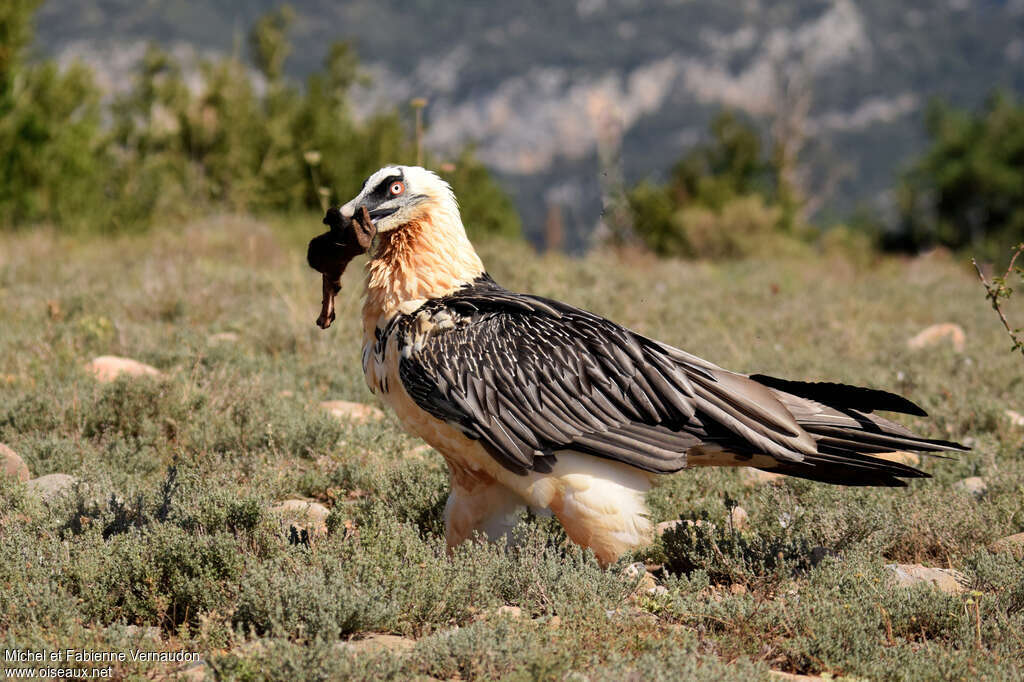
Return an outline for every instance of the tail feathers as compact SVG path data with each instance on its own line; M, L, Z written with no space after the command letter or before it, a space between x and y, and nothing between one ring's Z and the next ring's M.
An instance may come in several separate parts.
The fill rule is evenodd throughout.
M774 467L757 467L774 472L827 483L858 486L905 486L904 478L927 478L929 474L907 465L872 456L902 449L930 453L945 451L969 451L967 447L955 442L920 437L901 425L871 413L876 409L925 416L924 410L905 398L888 392L839 384L789 381L755 374L751 378L771 388L801 426L816 442L818 453L804 456L803 461L778 461Z
M792 381L759 374L748 377L765 386L824 404L834 406L839 406L864 412L870 412L874 410L882 410L920 416L929 416L922 408L911 401L899 395L885 391L836 383Z
M904 478L930 478L929 474L908 465L863 456L859 457L822 454L807 456L800 462L780 461L776 467L764 470L814 481L847 486L868 486L907 487Z

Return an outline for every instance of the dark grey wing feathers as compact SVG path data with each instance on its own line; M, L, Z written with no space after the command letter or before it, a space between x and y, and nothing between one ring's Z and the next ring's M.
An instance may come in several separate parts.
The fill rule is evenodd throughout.
M921 409L895 394L834 384L817 384L735 374L678 349L644 338L603 318L556 301L509 292L485 276L450 296L430 301L412 315L402 317L394 331L399 339L399 375L410 397L426 412L461 429L467 436L482 443L494 458L513 472L550 471L558 450L574 450L619 461L651 472L666 473L685 468L688 449L709 443L741 456L765 453L775 459L775 471L811 479L859 485L902 485L897 477L925 475L910 467L872 458L870 454L902 449L931 450L958 449L955 443L922 439L897 424L867 413L876 408L918 413ZM414 320L435 314L449 323L421 337Z
M550 468L551 453L568 447L654 471L674 471L686 466L685 450L700 441L681 430L696 414L692 399L678 388L690 384L674 365L657 347L646 347L632 333L604 319L560 303L517 294L486 286L427 303L416 315L445 311L461 323L420 340L416 353L400 346L399 375L411 398L431 415L457 425L469 436L480 441L505 466L520 473L535 468L539 459ZM396 332L404 345L416 343L412 316Z

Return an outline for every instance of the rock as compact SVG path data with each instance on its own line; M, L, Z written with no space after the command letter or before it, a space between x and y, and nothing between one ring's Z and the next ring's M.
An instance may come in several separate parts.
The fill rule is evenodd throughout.
M747 589L745 585L738 583L732 583L729 588L730 593L734 595L742 595L747 593Z
M920 457L917 453L905 451L895 451L884 453L876 453L871 456L888 461L917 467L920 463Z
M211 335L207 337L207 343L214 346L224 344L230 344L238 342L240 338L238 334L234 332L219 332Z
M31 478L31 474L27 466L19 455L6 445L0 442L0 476L10 477L16 479L21 482L26 482Z
M363 638L340 643L343 648L357 654L389 652L396 653L403 653L413 648L417 642L412 639L390 634L370 634Z
M77 479L71 475L60 473L53 473L29 480L26 485L30 490L41 498L44 502L48 502L62 495L75 485Z
M900 564L887 564L886 568L892 572L899 586L908 587L920 584L930 584L940 591L950 594L957 594L966 591L964 584L966 580L964 576L957 571L949 569L926 567L919 564L910 565Z
M657 583L653 576L646 569L646 565L640 562L636 562L625 567L621 574L623 580L630 583L636 583L633 594L647 593L648 591L658 587Z
M987 490L987 484L982 477L975 476L963 479L955 483L953 487L962 492L968 493L976 497L984 495Z
M125 634L134 638L160 640L161 638L161 631L159 627L151 626L127 625L124 629Z
M1024 415L1023 415L1013 410L1006 409L1004 413L1013 425L1020 427L1024 427Z
M826 679L819 676L813 676L797 674L774 670L770 670L769 673L772 677L782 680L803 681L817 681Z
M522 617L522 611L521 607L508 605L503 605L496 610L497 616L507 616L514 619L518 619Z
M548 619L547 624L550 628L556 628L560 627L562 621L559 615L553 615Z
M786 477L780 474L764 471L750 467L744 467L740 469L740 476L744 485L751 487L767 484L776 484L781 482Z
M175 679L180 681L193 682L201 682L208 679L213 679L208 666L204 661L199 660L176 672Z
M703 520L684 519L686 520L677 519L658 523L655 527L656 534L660 536L665 534L666 532L684 527L699 527L706 526L713 527L713 524L707 523Z
M271 511L282 516L285 521L290 521L291 525L299 530L305 529L311 537L323 537L327 534L326 520L330 512L325 506L319 503L300 499L289 499L272 506Z
M427 459L434 450L431 446L425 444L414 447L405 452L406 458L421 460Z
M732 527L735 531L741 531L745 529L748 524L749 516L745 509L739 506L731 508L730 515L730 519Z
M94 376L96 380L102 383L112 382L122 374L134 377L143 376L162 377L163 373L151 366L132 359L113 356L101 356L94 359L85 365L85 369Z
M1006 553L1011 554L1019 560L1024 559L1024 531L998 539L989 545L990 552L999 553Z
M381 410L373 406L359 403L337 400L333 401L325 401L320 403L320 407L328 412L334 417L354 423L359 424L363 424L373 421L380 421L384 419L385 415Z
M955 352L962 353L965 347L965 333L960 325L953 323L943 323L929 326L907 341L907 346L912 349L921 349L935 345L945 338L949 338Z

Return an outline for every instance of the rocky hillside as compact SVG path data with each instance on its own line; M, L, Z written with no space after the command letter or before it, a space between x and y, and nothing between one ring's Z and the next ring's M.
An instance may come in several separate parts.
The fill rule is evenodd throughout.
M468 140L476 141L480 154L515 194L529 232L538 233L550 203L560 204L573 242L582 244L601 216L601 157L620 159L627 180L661 175L686 148L701 138L708 118L723 105L743 110L768 130L786 125L801 138L806 186L822 205L822 216L840 215L860 202L881 203L898 167L922 147L923 107L933 95L974 105L996 86L1024 91L1024 3L1020 0L912 0L896 4L881 0L801 0L736 2L649 0L487 4L465 2L366 0L336 3L325 0L292 0L297 13L290 69L298 76L315 68L334 39L352 40L373 78L359 98L362 109L403 102L416 95L430 98L428 145L442 153ZM121 76L148 40L157 40L183 51L230 51L243 44L246 28L275 2L258 0L239 8L228 2L97 0L48 0L37 17L39 50L65 57L82 56L100 68L111 87L126 81Z

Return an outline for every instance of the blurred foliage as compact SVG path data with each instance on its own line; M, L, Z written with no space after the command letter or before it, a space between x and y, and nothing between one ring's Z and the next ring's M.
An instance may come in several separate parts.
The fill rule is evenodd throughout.
M521 223L511 199L498 184L488 169L476 158L472 146L464 150L453 164L440 164L440 174L451 186L458 200L460 211L470 237L493 235L509 238L517 238L521 236Z
M970 247L989 256L1024 237L1024 105L1011 95L997 92L976 112L965 111L934 100L927 111L926 124L932 145L903 177L897 189L898 227L884 236L884 245L894 249L916 250L935 245L957 248Z
M152 45L136 68L131 89L105 105L88 69L76 64L62 71L51 61L23 64L23 55L31 39L31 16L38 2L18 0L0 9L0 198L0 224L6 228L51 221L63 229L111 232L143 230L156 220L180 218L215 209L259 212L319 209L324 198L337 202L355 192L365 178L386 163L410 162L414 157L414 144L398 111L383 112L357 122L349 105L351 87L362 79L356 54L347 43L336 43L329 48L321 70L310 75L303 88L285 77L285 63L292 49L287 34L296 13L287 5L257 19L248 39L255 72L236 56L204 60L199 66L198 88L175 57ZM463 201L463 217L472 232L520 236L520 224L512 203L468 148L451 164L440 164Z
M695 147L674 166L666 183L659 185L646 180L633 187L628 196L637 234L648 247L660 255L706 258L732 258L750 255L765 245L765 239L783 238L796 232L794 213L780 198L778 172L763 150L760 135L754 127L731 111L725 110L716 115L710 125L710 141Z

